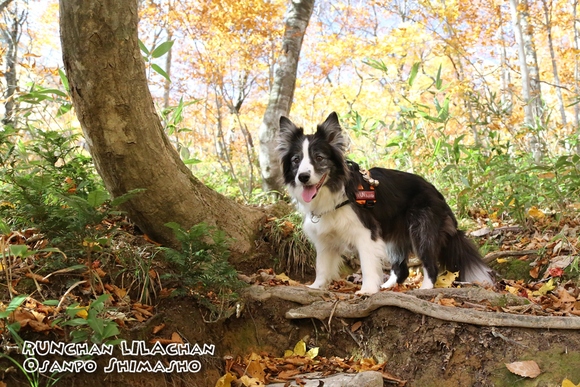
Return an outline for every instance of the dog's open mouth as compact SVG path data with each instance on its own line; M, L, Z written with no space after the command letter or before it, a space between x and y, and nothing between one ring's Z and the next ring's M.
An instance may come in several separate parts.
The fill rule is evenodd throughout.
M304 185L303 188L302 196L303 200L307 203L311 202L315 197L317 195L318 191L323 184L326 178L327 174L324 174L320 180L316 185Z

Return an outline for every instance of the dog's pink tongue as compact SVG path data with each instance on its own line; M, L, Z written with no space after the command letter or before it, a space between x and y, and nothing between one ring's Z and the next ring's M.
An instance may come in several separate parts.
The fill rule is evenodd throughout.
M314 184L309 186L303 186L303 190L302 195L304 201L308 203L312 201L317 192L317 188Z

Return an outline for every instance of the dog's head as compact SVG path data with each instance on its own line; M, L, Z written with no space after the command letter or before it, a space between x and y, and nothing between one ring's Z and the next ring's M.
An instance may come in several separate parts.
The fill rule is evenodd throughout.
M326 187L332 192L338 191L344 185L343 179L348 172L345 162L344 153L346 146L346 139L340 126L337 114L332 112L322 124L318 125L316 133L312 135L305 135L303 129L298 127L287 118L282 116L280 120L280 132L278 149L282 163L284 181L287 186L301 189L300 196L305 203L311 202L322 188Z

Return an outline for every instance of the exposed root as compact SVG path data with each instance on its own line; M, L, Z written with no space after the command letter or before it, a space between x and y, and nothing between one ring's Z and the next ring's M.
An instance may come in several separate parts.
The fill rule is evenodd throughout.
M363 318L368 316L374 311L384 306L399 307L415 313L447 321L484 326L553 329L580 329L580 317L541 316L523 315L498 312L489 312L467 308L451 307L437 304L418 298L424 292L426 296L435 293L446 293L466 299L481 301L481 297L487 295L486 299L494 299L505 296L490 291L470 289L434 289L426 291L415 291L407 293L387 292L378 293L368 297L362 297L346 294L328 292L295 286L291 287L283 286L272 287L252 286L248 291L248 295L253 298L264 301L271 297L275 297L304 305L287 311L284 317L291 319L315 318L323 321L328 320L331 315L336 318Z

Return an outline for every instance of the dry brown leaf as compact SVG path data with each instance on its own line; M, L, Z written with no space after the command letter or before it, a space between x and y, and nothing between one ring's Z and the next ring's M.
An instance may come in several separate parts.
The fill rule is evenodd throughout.
M351 332L355 332L360 329L360 328L362 325L362 321L358 321L354 323L351 327Z
M297 375L301 373L302 372L298 369L294 369L292 370L284 370L279 373L277 377L279 379L291 379L295 377Z
M172 342L175 343L182 344L184 343L182 337L177 332L173 332L171 338Z
M154 344L158 342L164 345L172 344L176 344L175 343L172 339L158 338L154 338L149 341L150 344Z
M527 361L523 361L508 363L505 364L509 371L517 375L524 377L534 378L540 375L541 371L537 363L532 360Z
M160 332L166 325L163 323L153 327L152 332L154 334L156 334Z
M152 313L147 310L142 308L143 307L135 307L134 305L133 309L138 312L145 316L152 317L153 315Z
M27 277L36 280L36 281L41 283L46 284L50 282L49 279L45 279L43 276L30 272L28 272L24 275Z
M540 267L538 266L536 266L530 270L529 273L530 277L537 279L539 275L539 271Z
M440 305L453 307L456 306L456 303L454 299L452 298L441 298L439 301L439 303Z

